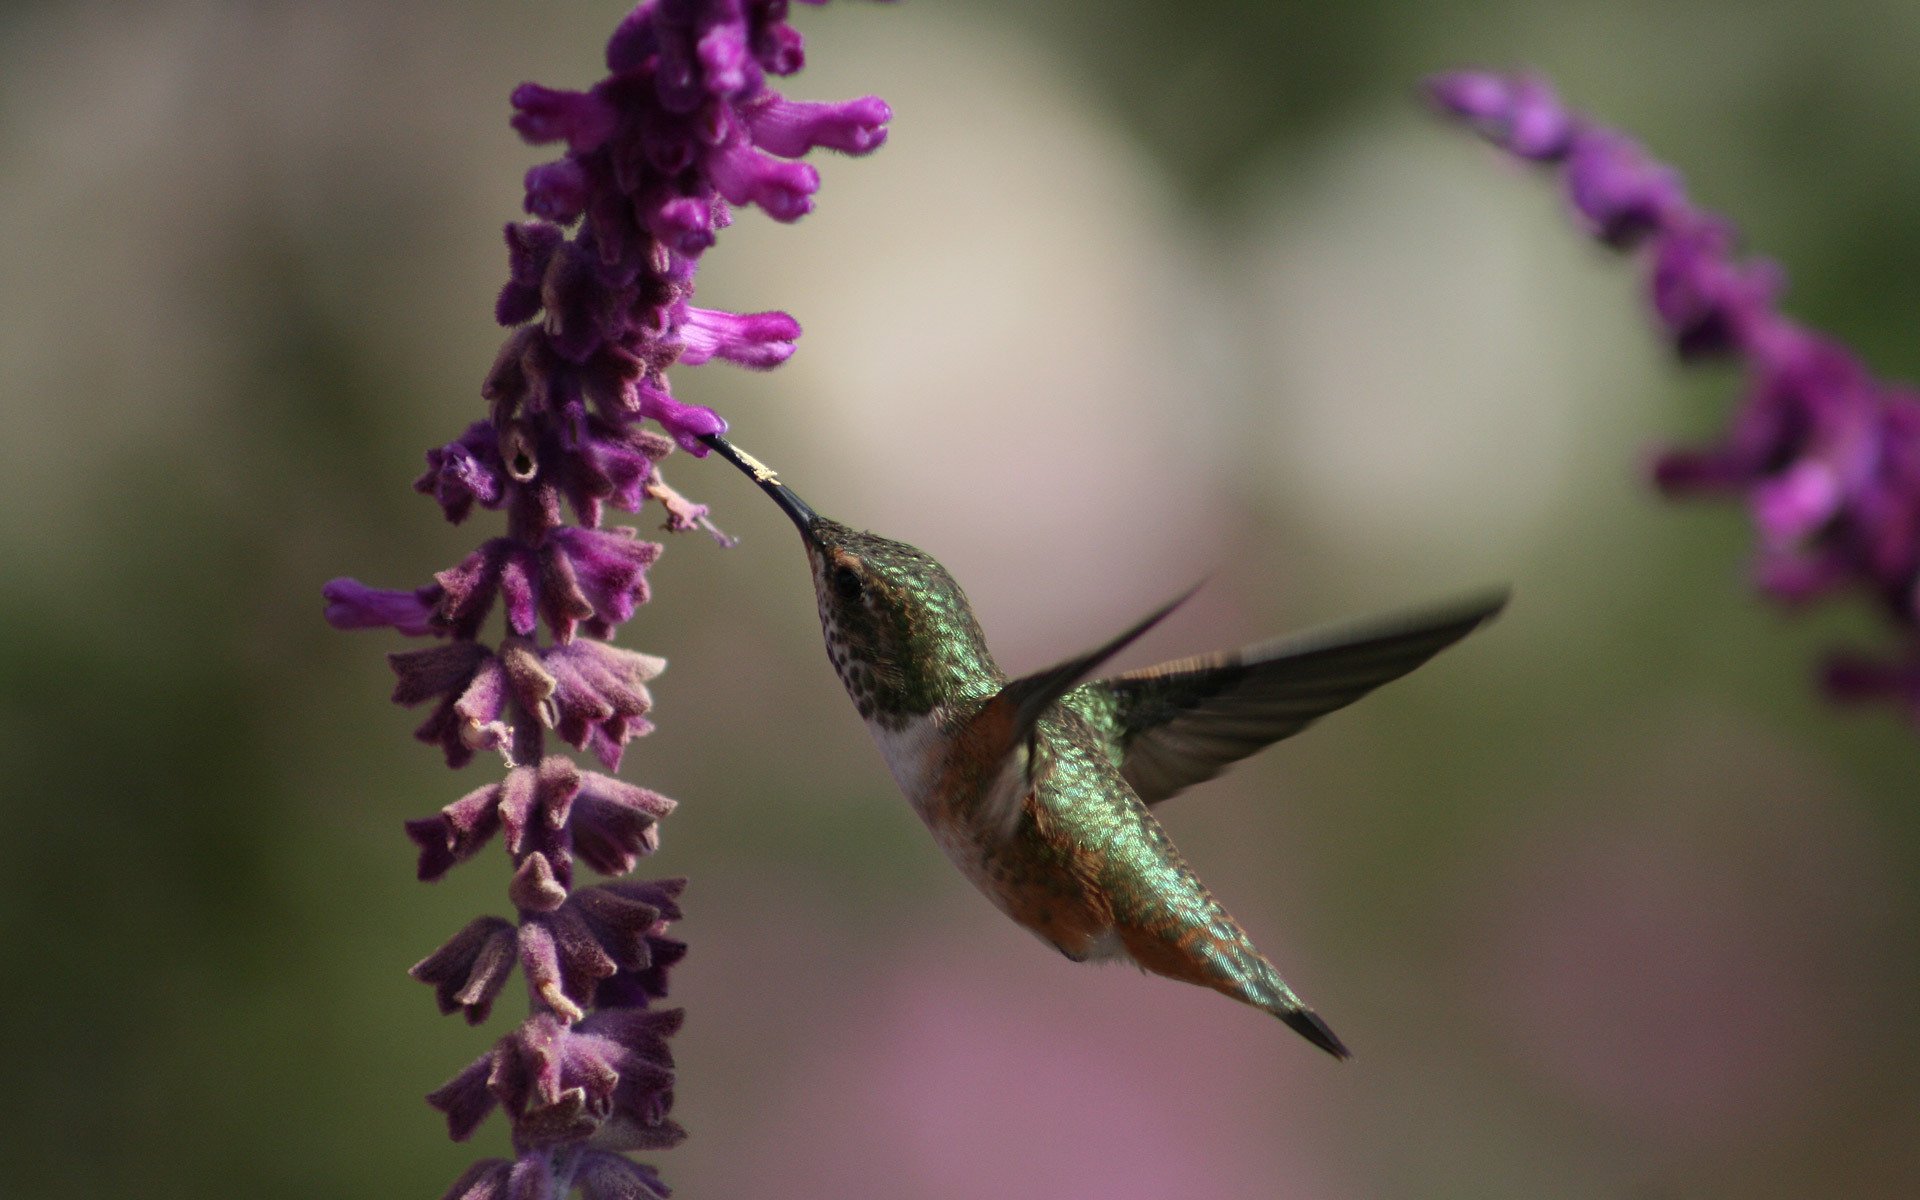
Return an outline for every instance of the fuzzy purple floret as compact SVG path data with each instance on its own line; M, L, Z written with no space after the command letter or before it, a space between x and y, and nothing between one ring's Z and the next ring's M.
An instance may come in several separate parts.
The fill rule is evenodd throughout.
M513 869L506 893L515 915L478 917L411 969L444 1012L483 1022L517 968L532 999L533 1015L431 1097L460 1141L496 1108L507 1115L515 1158L478 1161L445 1193L449 1200L547 1200L576 1190L590 1200L657 1200L670 1194L653 1169L621 1155L675 1146L685 1135L671 1119L673 1063L665 1045L681 1014L657 1008L686 944L670 936L683 879L575 885L576 867L621 876L653 852L673 800L548 752L554 738L618 769L627 742L651 730L649 684L665 661L609 643L651 594L647 575L663 549L624 527L601 527L608 506L632 513L657 500L669 531L708 527L705 508L666 486L657 464L677 447L705 456L700 437L727 429L716 412L674 398L667 369L719 360L762 371L792 356L801 327L785 312L731 313L692 304L697 263L743 203L788 222L811 210L820 174L798 158L819 147L860 155L884 143L890 110L874 96L838 103L792 101L767 86L805 61L784 0L649 0L623 19L607 47L608 76L582 92L524 84L512 94L512 126L528 141L562 150L524 175L526 220L506 225L507 274L494 314L510 331L481 387L488 415L429 453L415 486L457 524L479 511L503 513L506 529L416 590L381 590L342 578L325 585L326 619L340 629L382 628L443 641L391 655L395 703L430 707L416 734L461 768L483 753L501 755L507 772L408 826L422 880L436 880L498 840ZM481 639L495 613L506 627L497 643Z
M1754 583L1766 595L1791 604L1850 590L1872 596L1899 631L1902 646L1891 655L1833 654L1824 671L1825 689L1839 701L1892 700L1920 722L1920 392L1877 379L1848 347L1789 318L1777 307L1787 281L1776 263L1739 255L1735 226L1692 202L1677 171L1653 158L1633 139L1565 106L1547 82L1533 75L1465 71L1435 76L1426 85L1433 104L1511 155L1556 169L1573 213L1589 233L1613 247L1638 253L1646 265L1650 309L1682 359L1731 358L1745 373L1745 391L1722 440L1710 446L1662 451L1651 459L1651 478L1667 496L1730 495L1744 498L1756 532Z

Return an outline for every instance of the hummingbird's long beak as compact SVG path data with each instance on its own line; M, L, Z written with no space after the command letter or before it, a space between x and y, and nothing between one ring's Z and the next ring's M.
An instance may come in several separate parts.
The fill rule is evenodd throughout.
M702 435L701 440L750 477L767 492L795 524L810 545L818 542L814 526L822 519L778 477L775 471L718 435Z

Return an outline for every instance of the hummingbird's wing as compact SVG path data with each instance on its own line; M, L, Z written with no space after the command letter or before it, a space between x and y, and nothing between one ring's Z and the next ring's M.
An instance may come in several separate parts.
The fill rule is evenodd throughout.
M1030 747L1036 723L1044 713L1108 659L1157 624L1199 590L1197 584L1101 646L1039 672L1010 681L972 719L965 735L985 761L999 764L1000 777L983 792L983 827L1011 831L1018 818L1021 800L1032 783L1031 774L1036 764ZM1023 762L1016 752L1029 745L1029 753Z
M1152 805L1217 774L1226 766L1299 731L1318 718L1407 673L1496 615L1508 601L1505 591L1358 627L1313 632L1229 652L1182 659L1088 684L1068 702L1096 721L1118 752L1122 774L1145 804Z

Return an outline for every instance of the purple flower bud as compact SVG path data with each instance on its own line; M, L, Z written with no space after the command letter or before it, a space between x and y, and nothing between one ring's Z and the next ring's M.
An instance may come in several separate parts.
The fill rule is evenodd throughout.
M375 589L342 576L323 585L323 598L328 602L323 616L334 628L344 630L390 627L407 636L422 636L443 632L434 625L444 592L438 584L428 585L409 591Z
M610 769L617 771L625 742L651 731L651 725L642 718L651 709L651 696L644 684L665 669L665 660L583 638L544 650L542 661L557 683L552 702L553 726L560 739L575 747L592 751Z
M462 1011L468 1024L479 1024L488 1017L494 1000L510 975L516 956L516 938L514 924L498 917L486 916L475 919L436 951L409 969L409 976L434 988L441 1014Z
M430 450L426 453L427 469L413 484L415 491L435 497L449 522L457 524L465 520L475 504L490 509L498 507L505 493L505 469L500 457L497 432L490 422L480 421L470 426L458 440Z
M505 710L504 680L499 663L485 647L471 641L456 641L426 649L389 654L389 663L397 676L392 702L409 707L437 698L440 702L433 713L416 731L417 740L442 747L450 767L464 766L478 750L497 748L507 743L512 731L501 718Z
M789 76L804 68L805 60L803 36L786 24L775 24L768 27L755 41L754 50L756 58L768 73L778 76Z
M663 550L662 544L637 540L632 529L595 530L569 527L553 530L542 550L543 576L552 592L571 585L569 597L583 599L588 607L577 619L584 620L588 631L598 637L610 637L615 626L631 618L637 606L650 598L645 573ZM572 639L575 621L561 616L579 613L578 607L566 607L548 615L556 637L566 642Z
M1577 126L1575 117L1563 107L1554 91L1545 81L1533 76L1508 77L1490 73L1469 71L1436 75L1427 81L1428 95L1438 107L1471 123L1485 138L1520 157L1538 161L1555 161L1565 156Z
M676 802L658 793L596 772L583 772L581 790L575 800L570 828L573 850L594 870L604 875L621 875L633 870L639 859L654 852L658 844L657 822L673 811Z
M578 770L564 757L548 757L535 766L519 766L511 769L503 780L478 788L443 808L435 816L405 823L408 835L420 849L419 878L424 881L436 880L454 865L472 858L496 835L504 830L508 851L518 857L535 850L546 854L563 887L570 879L570 859L566 835L567 818L581 782Z
M507 1200L559 1200L559 1190L550 1159L545 1155L536 1153L524 1155L515 1162L509 1174L507 1186Z
M546 903L550 893L537 893L542 907L526 906L519 932L519 955L530 986L546 1005L568 1023L580 1020L587 1004L609 1007L597 994L603 982L623 972L635 979L656 969L653 950L657 940L662 942L669 914L648 901L660 890L657 884L613 884L576 891L557 904ZM678 917L678 907L671 907L671 917ZM542 861L535 855L528 862Z
M1784 275L1774 263L1760 261L1738 263L1731 256L1733 233L1722 221L1703 221L1668 230L1656 238L1650 286L1655 312L1671 334L1683 358L1731 352L1747 341L1762 323L1775 317L1774 306L1784 288Z
M618 118L614 110L597 94L551 89L531 82L520 85L512 94L510 102L517 111L510 124L530 143L541 144L565 140L573 154L588 154L599 148L613 132Z
M529 1149L572 1143L598 1144L603 1127L608 1141L629 1145L640 1131L656 1130L655 1142L675 1142L684 1136L666 1115L671 1106L672 1060L665 1042L680 1026L680 1010L624 1010L596 1012L571 1028L550 1013L537 1013L427 1099L447 1115L454 1140L465 1140L495 1107L503 1108L511 1119L516 1144Z
M562 226L571 224L582 215L588 196L588 182L585 171L576 160L565 158L530 168L524 178L524 208L529 213Z
M1590 222L1597 236L1612 246L1628 246L1686 212L1686 198L1676 171L1649 158L1637 142L1607 129L1588 129L1575 136L1565 166L1568 195L1576 210Z

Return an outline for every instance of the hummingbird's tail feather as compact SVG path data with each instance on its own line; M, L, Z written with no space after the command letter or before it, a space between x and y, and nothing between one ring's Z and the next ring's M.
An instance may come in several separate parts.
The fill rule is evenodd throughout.
M1353 1057L1351 1052L1315 1011L1304 1006L1291 1009L1269 1010L1282 1021L1315 1045L1340 1060L1349 1060Z
M1122 923L1115 929L1130 958L1144 970L1173 979L1204 986L1273 1015L1321 1049L1342 1061L1353 1055L1322 1018L1289 988L1275 967L1255 947L1229 915L1216 907L1215 920L1197 929L1154 920Z

